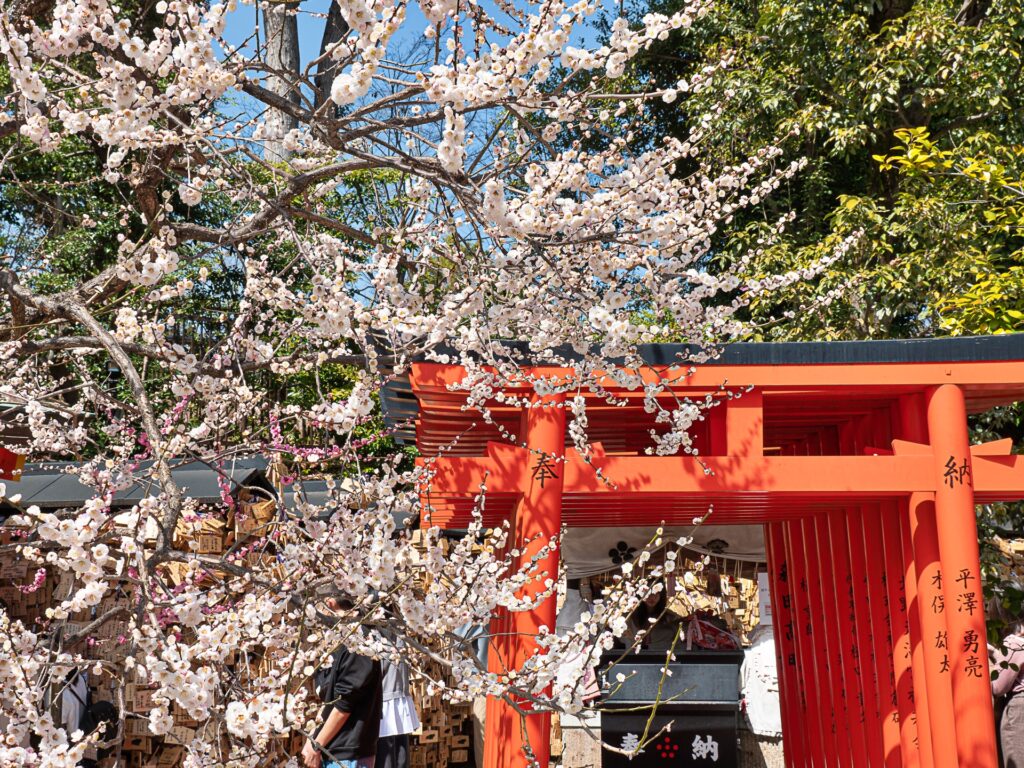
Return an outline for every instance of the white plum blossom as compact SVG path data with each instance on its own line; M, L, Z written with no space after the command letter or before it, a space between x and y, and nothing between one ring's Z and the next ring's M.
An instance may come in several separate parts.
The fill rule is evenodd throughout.
M609 382L636 397L658 425L645 449L660 455L696 453L690 432L715 402L675 402L667 382L744 332L743 309L767 293L816 276L857 244L855 238L801 271L752 275L748 264L790 220L782 215L731 269L708 269L717 240L741 210L767 199L802 166L782 163L777 146L751 147L745 161L727 167L701 155L709 120L696 115L685 134L644 141L652 103L675 104L695 90L713 90L726 57L662 92L648 92L630 76L631 62L657 41L685 33L707 10L703 0L629 24L608 0L540 0L502 18L449 0L421 3L427 29L397 0L338 0L345 28L307 71L269 73L265 35L238 49L223 34L236 1L161 0L152 7L160 22L106 0L57 0L46 14L26 14L31 5L0 0L0 50L12 83L1 121L32 153L51 153L67 141L96 149L96 184L110 184L111 218L80 221L97 243L96 259L67 259L33 228L24 231L17 262L0 262L0 400L11 404L22 450L34 461L87 460L61 468L86 488L87 502L59 510L21 509L26 538L0 547L25 559L53 597L34 626L0 614L1 765L73 768L88 748L52 720L47 679L98 665L118 694L144 685L152 700L142 716L152 734L174 735L180 719L202 724L186 746L186 766L251 766L285 734L307 728L320 713L308 683L330 652L341 646L382 659L403 656L421 671L437 661L434 642L450 642L445 671L430 687L451 702L481 696L531 696L540 708L573 713L584 707L581 680L627 630L627 617L666 572L682 572L671 546L653 542L569 633L543 632L535 639L542 651L506 676L487 671L457 631L553 599L559 585L517 552L556 557L559 541L516 541L510 524L483 525L490 498L483 480L467 536L450 542L429 525L436 458L481 440L523 444L501 414L546 396L564 396L572 449L589 456L588 407L618 405ZM471 425L456 437L424 435L416 462L389 443L415 414L379 414L382 395L402 396L413 361L459 366L454 415ZM708 347L653 373L640 356L640 346L669 338ZM271 485L290 502L267 511L264 486L240 488L233 466L265 456ZM198 462L218 477L214 499L197 497L181 465ZM604 45L588 44L587 21L607 11L616 19ZM355 601L351 614L326 615L322 595L341 592ZM302 489L310 474L330 478L329 490L314 501ZM523 361L569 370L564 379L534 376ZM396 527L407 517L423 523L416 543ZM560 65L577 75L564 87L551 87ZM295 11L316 20L324 9L300 2ZM313 74L330 75L330 86L312 94Z
M178 185L178 196L183 203L188 206L194 206L199 204L202 199L202 191L189 180Z
M445 119L444 124L443 138L438 147L438 160L449 173L457 174L462 172L466 154L465 146L465 117L461 114L455 113L452 107L446 106L444 110Z

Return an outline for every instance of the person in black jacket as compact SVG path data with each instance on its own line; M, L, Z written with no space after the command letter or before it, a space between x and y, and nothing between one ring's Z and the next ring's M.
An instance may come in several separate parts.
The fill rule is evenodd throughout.
M332 664L317 676L318 691L325 704L323 712L323 723L303 748L302 757L306 768L373 768L377 746L382 708L382 674L380 662L354 653L343 647L332 654ZM326 603L333 612L344 608L343 602L331 597Z

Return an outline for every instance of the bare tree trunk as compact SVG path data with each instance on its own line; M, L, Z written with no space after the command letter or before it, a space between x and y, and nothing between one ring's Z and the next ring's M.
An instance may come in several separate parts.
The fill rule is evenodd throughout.
M264 2L263 11L264 33L266 41L265 62L271 73L267 80L267 89L296 104L300 101L299 86L297 80L300 65L297 20L295 13L298 3L276 1ZM287 161L291 153L283 147L282 139L287 132L297 127L297 119L278 110L271 110L268 121L271 137L265 142L265 158L271 162Z
M961 24L969 26L980 26L988 12L991 4L990 0L964 0L960 9L956 17L956 21Z
M332 0L320 48L321 61L318 65L315 81L318 92L315 98L315 104L317 108L330 98L331 88L337 72L337 62L330 58L323 58L328 50L346 36L349 30L349 26L341 14L337 2Z

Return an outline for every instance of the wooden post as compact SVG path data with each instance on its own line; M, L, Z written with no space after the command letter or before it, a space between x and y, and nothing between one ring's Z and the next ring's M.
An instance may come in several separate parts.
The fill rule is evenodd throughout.
M827 688L829 683L818 660L818 654L823 651L814 632L813 611L808 598L809 586L808 582L801 521L795 520L785 523L786 558L788 563L800 678L806 698L809 718L805 725L808 732L808 757L805 764L816 766L826 764L827 756L835 754L831 729L831 711Z
M918 768L921 764L916 713L917 698L913 683L912 654L909 625L907 614L907 600L899 515L903 509L897 503L888 503L882 507L881 528L892 638L891 653L894 675L894 682L899 722L902 761L905 768Z
M849 558L846 518L843 510L835 509L828 512L829 551L826 561L830 562L837 595L836 609L838 626L842 642L839 652L844 674L844 693L846 701L847 720L846 727L850 732L851 764L855 768L870 768L865 730L865 716L858 692L863 690L856 631L857 611L853 598Z
M825 650L825 677L831 701L833 720L831 727L833 732L837 755L851 755L854 748L851 730L847 726L853 709L845 693L845 687L842 652L843 639L836 617L836 610L839 605L839 590L830 567L828 525L826 516L821 515L803 521L808 558L808 573L811 586L811 604L815 619L815 632L820 635L819 643Z
M962 390L956 385L943 385L929 390L927 402L928 431L934 457L936 477L935 509L948 640L949 663L953 697L953 714L957 726L956 739L959 764L964 768L995 768L997 761L994 717L991 698L973 485L965 403Z
M948 638L935 513L934 494L918 492L909 495L907 521L909 540L907 544L912 550L916 584L916 599L929 729L919 734L930 741L934 768L956 768L956 724L953 714L951 677L949 671ZM904 439L922 443L928 443L926 404L920 395L904 396L900 402L901 432Z
M914 714L917 744L922 768L933 768L938 764L934 756L932 734L930 692L927 683L927 665L925 655L925 637L922 631L920 597L918 590L918 579L910 529L909 500L900 503L898 523L899 527L904 589L906 596L906 614L911 656L911 668L914 698Z
M897 768L910 764L902 758L899 722L899 703L895 688L891 617L884 566L885 562L881 533L882 517L878 505L866 505L861 516L863 531L861 539L865 552L866 575L868 579L867 590L869 597L868 607L872 628L871 636L874 665L881 719L883 753L886 767Z
M775 642L780 691L780 704L783 728L787 746L784 752L786 768L801 768L810 765L806 724L809 719L797 658L796 637L796 622L792 605L790 577L784 537L785 523L773 522L765 525L765 539L767 551L773 623L772 629Z
M522 551L518 562L522 565L531 562L542 548L560 533L562 492L565 472L565 424L564 397L546 396L532 401L524 417L529 467L525 490L517 507L514 531L516 546ZM504 700L488 699L485 743L485 762L488 768L524 768L531 763L527 752L532 752L537 768L547 768L550 756L550 713L539 712L523 715ZM542 627L554 632L556 619L556 600L553 594L532 610L511 613L508 623L510 635L507 664L510 669L518 669L539 651L536 638ZM559 555L556 548L533 565L534 582L524 589L524 596L540 594L558 578ZM527 713L532 708L528 702L522 701L516 704Z
M849 592L853 602L854 635L850 640L861 687L851 692L864 716L864 728L869 766L885 766L882 726L882 703L879 697L879 684L875 672L874 632L869 609L869 583L864 543L863 506L856 505L846 508L844 515L850 572ZM863 418L847 422L840 430L839 447L843 455L859 455L867 444L868 426Z

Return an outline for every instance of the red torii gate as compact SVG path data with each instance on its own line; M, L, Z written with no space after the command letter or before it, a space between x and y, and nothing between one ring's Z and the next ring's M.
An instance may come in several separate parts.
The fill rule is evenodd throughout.
M518 540L556 535L562 526L687 524L713 507L714 524L764 524L774 609L787 766L896 766L996 768L996 754L974 504L1024 499L1024 456L1010 455L1010 440L970 447L966 414L1024 399L1024 336L927 341L732 345L718 359L691 372L667 370L681 348L659 344L645 351L651 368L635 372L649 382L672 378L672 396L721 400L692 431L700 456L641 456L655 424L642 407L642 391L624 389L609 378L605 386L625 407L588 395L589 436L597 445L588 463L566 444L566 415L562 396L535 397L527 410L491 402L494 425L464 408L464 395L453 388L466 374L461 367L417 362L408 379L417 405L415 442L436 472L423 496L425 524L464 529L481 485L487 486L486 524L510 518ZM542 767L549 761L549 716L539 713L522 718L506 703L492 698L487 707L485 751L488 768L527 765L522 747L528 742ZM555 626L555 600L550 598L532 612L509 614L494 621L489 666L494 673L515 669L538 649L532 639L541 625ZM394 386L386 399L390 416L410 414ZM557 576L556 555L537 564L537 572ZM532 375L561 378L569 371L536 366ZM521 555L529 559L539 542Z

